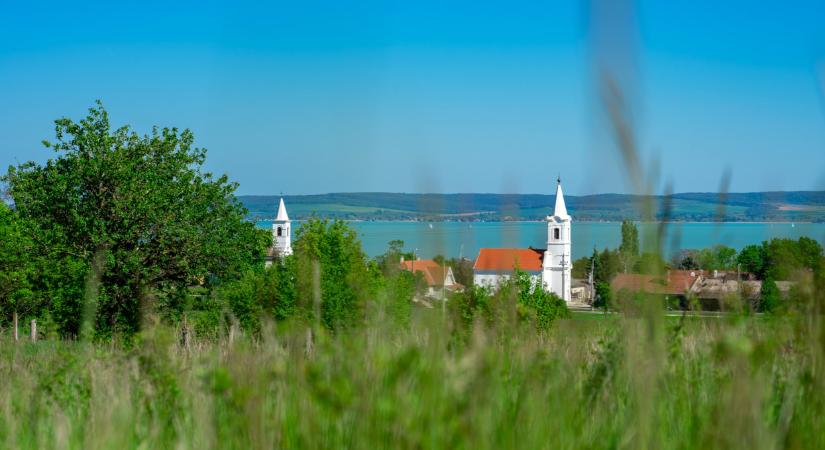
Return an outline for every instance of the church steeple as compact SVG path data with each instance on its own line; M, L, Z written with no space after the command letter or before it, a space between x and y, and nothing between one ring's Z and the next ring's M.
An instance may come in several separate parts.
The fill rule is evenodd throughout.
M552 215L547 216L547 248L544 254L543 261L542 283L545 289L554 293L567 302L571 302L572 260L571 250L572 236L571 231L572 219L568 213L564 199L560 177L558 177L556 189L554 210Z
M273 242L273 246L274 254L280 257L290 255L292 254L291 241L291 222L288 216L283 197L281 197L276 217L273 222L272 226Z
M555 204L554 211L553 215L557 217L563 218L567 218L569 217L563 195L561 184L560 175L557 179L557 186L555 196Z
M281 197L279 206L276 218L275 220L278 221L289 221L289 220L283 199L283 197Z

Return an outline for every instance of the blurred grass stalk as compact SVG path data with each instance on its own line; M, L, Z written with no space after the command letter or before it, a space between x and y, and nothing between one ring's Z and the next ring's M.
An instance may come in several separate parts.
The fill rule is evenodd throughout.
M240 334L218 341L193 339L189 352L172 329L158 326L142 332L139 345L130 350L78 341L49 341L12 345L6 336L0 349L0 406L0 447L5 448L560 448L821 448L825 441L821 428L823 396L818 357L809 350L822 344L806 342L804 317L663 318L650 310L633 317L587 315L560 322L546 335L508 318L511 314L502 310L494 323L477 322L466 334L457 329L452 310L416 308L409 327L397 327L377 308L365 327L342 334L317 333L311 354L306 351L304 323L267 324L258 339Z
M704 323L697 334L686 333L684 315L676 327L668 330L665 325L661 301L653 296L636 295L633 314L623 313L620 345L625 349L624 372L630 389L629 408L634 426L626 427L621 443L632 448L682 447L747 448L822 447L823 433L809 441L791 433L795 415L809 408L811 412L795 416L810 427L821 428L823 422L815 417L822 409L822 387L824 337L821 322L823 291L821 274L816 274L809 293L801 302L810 314L767 324L753 317L732 318L711 333L703 351L712 351L713 359L702 363L723 367L727 377L712 388L714 400L706 423L693 429L704 435L698 442L680 434L684 419L696 411L707 383L699 368L688 369L693 375L678 372L693 357L684 345L709 331ZM623 162L625 172L632 188L646 200L639 206L645 221L659 220L658 232L644 237L646 250L663 256L663 240L670 215L669 195L673 189L668 185L662 206L648 200L658 181L658 166L654 163L649 171L644 170L636 136L631 105L636 79L634 43L636 34L634 1L621 0L616 2L590 1L591 37L598 92L609 130ZM684 398L676 417L666 414L682 381L697 388ZM731 168L726 168L720 181L718 220L725 219L724 206L732 174ZM812 359L806 369L792 361L803 354ZM785 326L794 336L773 334ZM657 267L660 276L666 267Z
M652 222L657 218L657 205L649 199L657 182L653 169L647 174L644 169L637 142L632 105L633 95L631 87L636 85L635 48L635 14L633 1L603 2L594 0L591 4L591 35L597 89L609 132L621 157L629 184L641 200L639 207L643 221ZM658 401L669 384L665 372L665 346L663 305L652 297L647 299L642 292L635 314L623 314L619 346L624 349L624 367L633 368L624 373L630 390L628 409L635 426L627 427L621 438L622 445L637 449L658 448L667 438L667 422L661 420ZM661 219L655 233L647 233L642 242L646 252L662 255L662 239L666 232L669 202L662 203ZM663 275L664 267L649 268L653 274Z
M341 333L326 333L318 323L319 284L317 267L313 269L314 322L268 323L257 337L246 336L235 326L216 341L189 337L183 345L180 334L162 325L147 326L131 349L97 345L86 340L15 344L5 332L0 343L0 448L179 448L473 448L706 448L825 448L825 332L821 326L824 287L821 274L800 291L800 313L779 317L732 315L720 318L666 317L661 302L644 297L624 306L624 314L607 316L584 315L557 322L549 332L541 333L515 320L515 302L506 303L492 324L479 321L464 329L454 302L445 309L415 308L408 326L395 324L379 303L369 306L364 326ZM658 176L655 169L644 171L627 105L627 94L607 63L600 68L599 93L630 182L637 194L653 194ZM645 238L646 250L660 254L667 220L662 220L657 232ZM668 207L647 203L639 205L648 221L668 216ZM96 280L89 280L87 308L92 312ZM605 3L593 2L590 12L599 17L611 15L599 10ZM630 2L614 2L609 11L629 6ZM730 183L723 178L720 190L722 196ZM626 10L614 17L633 15Z

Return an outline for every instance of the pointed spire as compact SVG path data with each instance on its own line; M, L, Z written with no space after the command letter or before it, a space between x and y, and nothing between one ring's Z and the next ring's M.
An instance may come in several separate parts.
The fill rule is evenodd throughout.
M289 221L289 220L283 199L283 197L281 197L279 206L276 218L275 220L278 221Z
M566 207L563 195L561 184L560 175L557 179L557 187L555 197L555 204L554 211L553 215L557 217L564 218L568 218L569 216Z

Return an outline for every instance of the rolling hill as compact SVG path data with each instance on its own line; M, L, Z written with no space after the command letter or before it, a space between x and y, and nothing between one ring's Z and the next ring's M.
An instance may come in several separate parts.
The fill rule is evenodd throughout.
M825 191L797 191L793 192L718 193L685 193L666 196L645 196L618 194L604 194L581 196L566 195L565 199L570 212L578 221L617 221L625 219L639 220L648 215L642 213L646 208L653 210L656 219L678 221L770 221L825 222ZM291 218L304 219L313 216L359 220L444 220L467 221L525 220L540 220L551 211L554 203L554 195L526 194L421 194L366 192L284 196ZM274 217L279 196L263 195L238 196L248 210L250 219L259 220Z

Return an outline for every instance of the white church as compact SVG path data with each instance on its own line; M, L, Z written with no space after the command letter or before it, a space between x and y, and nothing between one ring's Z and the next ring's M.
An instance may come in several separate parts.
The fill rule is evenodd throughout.
M277 214L272 226L272 245L268 250L265 259L265 267L271 266L274 260L287 256L292 254L291 239L291 222L287 213L283 198L281 197Z
M544 219L547 225L546 249L492 248L481 248L473 268L474 285L496 287L502 281L511 277L516 268L529 274L536 285L540 285L546 290L554 293L567 302L571 302L571 271L572 267L571 246L571 229L572 219L567 211L562 191L561 180L557 179L554 213Z

